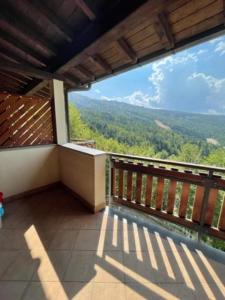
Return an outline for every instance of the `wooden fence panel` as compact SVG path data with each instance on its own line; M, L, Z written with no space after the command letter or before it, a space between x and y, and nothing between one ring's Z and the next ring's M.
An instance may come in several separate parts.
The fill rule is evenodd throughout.
M151 204L152 195L152 191L153 177L149 175L147 175L146 190L145 202L146 206L150 206Z
M211 173L216 171L209 170L207 175L194 170L198 168L198 166L189 165L193 170L172 169L168 170L165 166L146 165L134 162L136 157L132 157L134 161L127 162L113 159L113 168L119 172L119 178L118 183L114 182L119 192L118 196L114 194L113 200L118 203L140 210L163 219L197 231L202 234L203 233L225 240L225 200L221 203L220 216L217 224L213 224L214 217L218 217L215 211L218 199L218 192L225 191L225 179L218 175ZM124 193L124 174L127 174L127 179L125 185L127 188L127 193ZM180 202L178 213L174 208L177 200ZM193 193L195 188L194 200L192 204ZM169 179L168 194L167 191L167 182ZM144 188L143 195L144 201L142 201L142 191ZM135 175L136 182L133 181L133 175ZM199 165L200 169L207 168ZM222 169L222 173L225 173L225 169ZM189 210L192 216L190 220ZM112 189L116 190L114 184ZM164 201L167 207L163 206ZM181 186L181 194L180 191L180 184ZM188 209L188 217L187 214L187 207Z
M168 213L172 214L174 209L175 198L176 194L176 188L177 182L175 180L171 180L170 182L168 194L168 198L167 213Z
M188 183L183 183L182 188L180 204L179 211L179 217L184 218L186 217L187 208L189 196L190 190L190 184Z
M206 211L205 220L205 224L209 226L213 225L212 224L213 219L214 215L218 193L218 189L211 189L209 194L207 210Z
M164 179L163 177L159 177L158 180L157 186L156 201L156 208L157 210L161 210L162 206L163 199L164 183Z
M0 93L0 147L11 147L53 143L55 139L54 136L54 129L52 115L52 107L50 99L40 97L28 96L13 95L6 93Z
M224 197L222 208L221 206L221 210L220 215L218 228L223 231L225 231L225 199Z
M124 183L124 171L125 170L121 169L119 171L119 196L122 200L123 198Z
M137 173L136 189L136 203L141 204L141 200L142 186L142 173Z
M202 207L203 200L205 188L201 186L197 186L196 190L194 203L193 207L192 220L195 222L200 222L201 209Z
M130 201L132 200L132 183L133 173L130 171L128 171L127 178L127 200Z

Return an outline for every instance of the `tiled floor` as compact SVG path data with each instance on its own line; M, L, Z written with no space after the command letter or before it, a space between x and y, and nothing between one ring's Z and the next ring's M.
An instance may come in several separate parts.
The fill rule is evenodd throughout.
M68 299L95 299L100 300L117 299L213 299L225 299L225 256L218 252L205 249L198 249L192 244L179 240L150 224L137 223L135 218L111 208L95 215L88 213L77 201L64 191L60 189L55 189L6 204L6 216L0 234L0 300L11 300L24 299L28 300L45 299L63 300Z

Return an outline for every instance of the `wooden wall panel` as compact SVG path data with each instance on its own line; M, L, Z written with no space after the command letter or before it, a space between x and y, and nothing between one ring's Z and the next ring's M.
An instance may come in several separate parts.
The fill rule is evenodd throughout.
M17 95L13 95L6 93L0 93L0 147L12 147L32 145L53 143L55 139L54 138L54 129L52 114L52 105L51 100L40 97L30 97Z

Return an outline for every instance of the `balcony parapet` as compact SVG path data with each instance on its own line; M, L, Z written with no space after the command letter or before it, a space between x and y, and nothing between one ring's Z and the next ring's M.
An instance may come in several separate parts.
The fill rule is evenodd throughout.
M114 153L109 153L111 160L111 193L113 201L140 210L157 217L186 227L197 231L200 239L203 234L210 235L221 239L225 239L225 202L224 193L225 189L224 168L178 162L167 160L155 159L131 155L126 155Z

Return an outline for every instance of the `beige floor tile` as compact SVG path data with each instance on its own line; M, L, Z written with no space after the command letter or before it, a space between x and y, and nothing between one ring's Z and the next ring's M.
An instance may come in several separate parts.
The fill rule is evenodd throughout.
M76 230L60 230L56 232L56 233L49 248L50 249L55 250L53 249L67 250L71 250L74 248L76 240L78 235L78 231Z
M117 283L124 282L124 272L123 259L123 255L121 251L107 251L102 253L102 257L96 255L94 268L96 272L95 279L94 277L94 282L111 283Z
M0 299L3 300L20 300L23 293L24 292L27 285L27 282L23 282L7 281L0 281Z
M101 228L105 230L107 225L107 222L103 222L104 218L104 213L100 212L100 213L87 215L83 218L83 222L81 224L81 229L100 230ZM106 218L108 222L109 217L107 216Z
M2 277L2 280L25 280L30 280L34 272L37 268L39 263L39 259L33 259L30 252L26 251L18 251L17 255L14 261L8 268Z
M62 230L79 230L81 228L83 221L84 218L80 215L68 215L63 217L60 223L59 229Z
M97 250L99 242L100 235L100 231L98 230L80 230L78 234L74 249L77 250Z
M156 283L184 283L184 278L181 272L181 269L172 252L168 252L164 251L161 252L157 251L159 252L155 252L155 255L157 263L157 268L152 270L153 277L152 281ZM190 278L191 276L189 272L186 268L186 265L185 268Z
M93 251L74 251L73 250L71 259L70 259L68 267L64 277L64 281L70 281L87 282L92 281L95 275L94 265L95 263L95 252Z
M193 251L189 250L187 255L184 251L179 253L186 270L192 280L193 283L201 283L199 282L206 283L220 283L224 285L225 285L225 265L221 262L216 261L216 256L215 259L209 258L208 257L204 255L204 264L203 262L200 258L196 251Z
M39 248L48 249L51 242L52 242L53 238L56 233L56 230L47 230L34 225L31 225L24 233L24 237L26 244L26 248L30 249L31 250Z
M32 255L36 258L39 259L40 262L36 272L33 275L32 280L35 281L58 281L62 280L63 277L66 270L68 266L69 261L71 257L71 251L63 251L60 250L56 251L49 251L40 255Z
M147 246L146 241L144 236L144 232L142 227L137 226L137 224L135 223L131 224L133 225L129 224L127 234L125 229L123 229L124 237L124 243L128 245L129 252L130 251L145 251L147 250Z
M25 250L27 249L27 245L24 236L24 231L22 230L12 229L4 229L4 228L0 230L0 250Z
M18 256L18 251L14 251L7 250L3 251L0 251L0 280L2 276L8 267L13 263L16 258L17 254Z
M77 250L90 250L94 251L98 249L102 249L104 251L118 251L123 249L123 246L122 233L117 231L109 230L80 230L80 231L77 238L74 249Z
M133 300L151 299L156 300L164 300L162 299L175 300L182 299L186 300L190 300L194 299L194 296L192 291L187 288L182 284L164 284L142 283L129 283L127 284L126 285L126 299Z
M7 204L3 227L0 231L0 280L0 300L20 299L24 289L26 299L102 299L118 298L129 299L173 299L173 296L182 299L207 299L207 296L220 300L224 298L225 270L225 265L218 261L216 257L201 256L196 250L189 250L189 258L181 245L173 240L134 222L116 212L106 210L97 214L91 214L76 201L71 195L60 189L55 189ZM26 282L32 277L29 288L25 289ZM195 289L193 294L188 281L191 281Z
M123 249L123 236L121 231L115 230L106 230L105 233L102 231L100 231L104 233L102 234L105 234L105 238L104 240L103 247L104 251L122 251Z
M44 282L40 283L36 282L31 282L25 293L24 297L21 299L26 300L55 300L57 296L60 289L60 284L56 282Z
M225 287L225 259L224 262L218 261L217 257L212 258L207 257L207 255L203 252L199 250L192 252L193 257L194 257L196 262L200 269L201 270L202 270L207 282L212 283L219 283L221 282Z
M148 253L144 252L130 252L129 254L125 253L123 253L123 258L125 277L125 282L129 282L144 281L146 282L151 281L154 279L153 268L150 262L149 258Z
M57 298L55 299L58 300L91 300L92 292L92 283L88 282L63 282L60 289L59 289Z
M216 284L211 283L207 284L203 284L197 283L196 285L195 283L194 299L198 300L200 299L215 300L224 300L225 298L225 286L223 286L223 289L219 288L220 287Z
M60 229L60 227L61 217L59 213L55 214L50 214L45 216L41 215L40 217L36 218L35 222L35 226L43 230L47 230L51 231L52 230L56 230Z
M115 300L113 299L120 300L124 300L126 296L125 289L125 285L120 283L93 283L92 296L91 300Z

